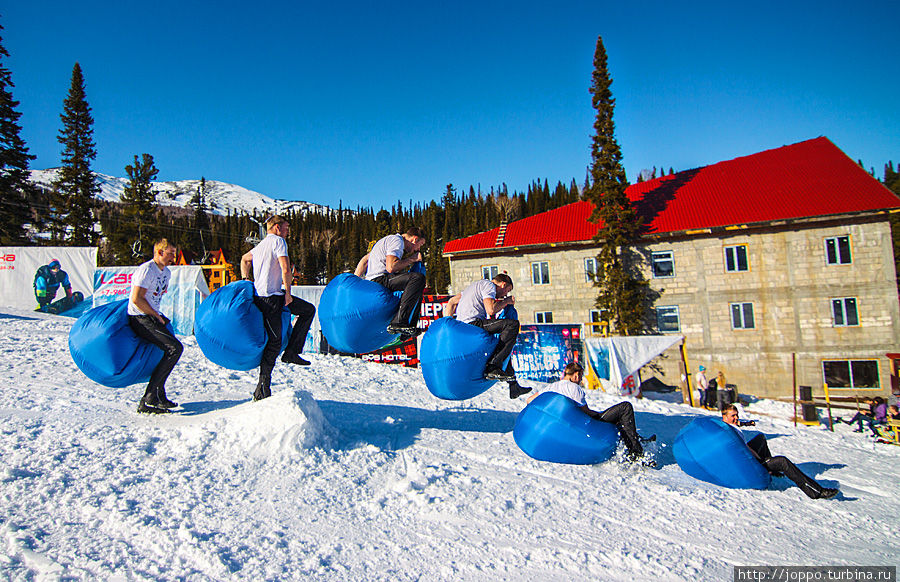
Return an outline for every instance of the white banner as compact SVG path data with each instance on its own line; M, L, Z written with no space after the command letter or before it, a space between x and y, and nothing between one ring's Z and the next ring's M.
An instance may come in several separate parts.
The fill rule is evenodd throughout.
M208 287L200 266L170 266L171 276L167 293L163 297L160 306L162 313L171 319L175 332L180 335L189 335L193 334L194 316L200 303L209 293ZM130 291L132 276L137 267L133 266L97 268L94 275L94 291L93 306L97 306L123 299L128 299Z
M320 353L322 345L322 337L321 328L318 316L318 308L323 291L325 286L295 286L292 286L292 295L308 302L316 307L316 314L307 335L307 340L304 346L303 352L310 353Z
M600 380L608 380L612 387L620 394L632 394L640 390L632 376L642 367L671 347L681 342L684 338L679 335L659 335L657 336L618 336L602 338L585 338L584 342L588 355L588 359L594 372Z
M25 309L36 309L38 304L35 294L35 280L39 269L55 260L60 263L60 271L67 275L72 291L81 293L85 298L89 298L93 289L93 275L97 262L97 247L0 247L0 305ZM60 285L53 300L57 300L66 297L66 290ZM63 279L62 275L56 274L56 280Z

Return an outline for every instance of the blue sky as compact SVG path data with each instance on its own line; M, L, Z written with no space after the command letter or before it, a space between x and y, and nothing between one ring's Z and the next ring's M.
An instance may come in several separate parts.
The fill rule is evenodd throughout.
M884 162L900 163L900 34L900 2L753 2L450 2L242 2L34 0L6 3L0 16L25 138L38 170L59 165L59 118L75 61L81 64L95 121L96 171L121 177L135 154L152 153L162 180L209 178L234 183L270 196L333 205L378 207L439 198L449 182L460 188L506 185L522 192L533 179L582 183L589 163L593 117L589 89L597 36L604 38L616 102L616 133L631 182L644 167L688 169L824 135L855 160L860 159L881 178Z

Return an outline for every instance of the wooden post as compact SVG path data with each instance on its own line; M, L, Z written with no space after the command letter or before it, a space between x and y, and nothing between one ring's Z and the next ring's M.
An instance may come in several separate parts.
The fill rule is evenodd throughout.
M684 403L688 403L691 407L695 406L693 399L689 370L687 362L685 346L685 339L683 338L679 348L681 358L679 365L681 376L681 385L683 400Z
M794 351L792 354L792 365L793 387L793 394L794 416L794 423L795 429L797 426L797 386L796 363L796 354Z
M827 381L824 385L824 389L827 408L829 421L829 429L834 432L832 415L831 408L829 391Z

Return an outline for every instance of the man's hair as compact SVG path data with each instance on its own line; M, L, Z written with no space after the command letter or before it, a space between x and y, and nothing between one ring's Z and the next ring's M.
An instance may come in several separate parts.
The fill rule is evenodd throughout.
M723 405L722 413L723 417L725 413L730 410L734 410L735 412L739 412L738 411L737 407L733 404L727 404Z
M168 248L175 245L170 244L166 238L160 238L154 245L154 255L160 251L164 251Z
M424 240L428 240L424 233L422 229L418 227L412 227L407 230L405 234L409 236L421 238Z
M267 230L271 230L272 228L288 221L282 217L278 215L272 215L266 222Z
M570 362L565 366L564 371L564 376L570 376L576 373L583 373L584 369L579 363L575 362Z
M501 282L507 284L511 288L513 288L513 283L511 278L507 274L503 273L498 273L500 274L495 275L492 280L496 282Z

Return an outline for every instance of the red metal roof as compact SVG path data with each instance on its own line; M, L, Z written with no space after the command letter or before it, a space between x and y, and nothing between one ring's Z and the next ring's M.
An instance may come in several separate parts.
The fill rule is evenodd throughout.
M900 199L869 174L825 137L814 139L632 185L626 191L651 234L655 234L887 209L900 207ZM447 242L443 253L450 253L520 246L585 241L591 240L599 228L599 224L588 222L594 205L587 201L581 201L508 224L503 247L495 247L499 227L486 232Z

